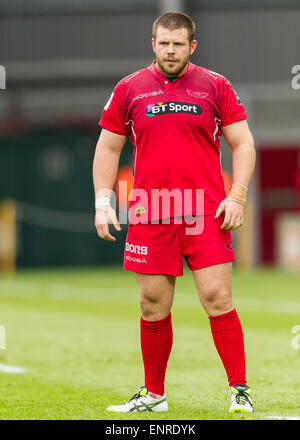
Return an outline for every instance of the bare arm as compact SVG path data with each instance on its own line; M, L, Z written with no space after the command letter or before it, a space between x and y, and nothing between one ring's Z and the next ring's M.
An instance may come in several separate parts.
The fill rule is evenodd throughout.
M233 160L233 183L241 183L248 187L254 170L256 155L254 145L254 141L246 120L242 120L227 126L222 127L222 130L224 137L232 152Z
M126 140L126 136L122 136L103 129L101 132L96 148L93 165L93 177L95 192L95 199L104 196L110 196L117 176L118 167L120 155Z
M224 137L232 152L233 160L233 184L238 183L248 187L254 170L256 155L253 138L250 131L246 120L242 120L221 128L224 136ZM236 202L225 199L220 205L216 213L216 218L220 215L222 211L225 211L225 217L221 229L236 229L242 225L244 221L244 206Z
M119 135L103 129L100 135L96 148L93 165L93 177L95 194L95 198L106 197L111 197L112 191L116 180L120 155L126 141L126 136ZM112 236L109 231L109 223L112 222L117 230L121 229L114 210L110 207L104 207L96 210L95 221L95 225L99 236L104 239L110 241L116 241L115 237Z

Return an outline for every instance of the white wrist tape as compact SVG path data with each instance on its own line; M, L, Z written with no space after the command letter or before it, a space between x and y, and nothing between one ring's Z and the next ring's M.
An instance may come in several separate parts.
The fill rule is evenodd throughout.
M95 200L95 209L97 209L104 206L110 206L110 197L100 197Z
M248 187L247 187L244 185L240 183L235 183L231 185L233 186L232 187L236 186L240 186L247 190L248 192Z
M246 202L242 201L239 200L232 197L229 197L229 196L225 199L228 200L234 201L241 204L244 206L246 206Z

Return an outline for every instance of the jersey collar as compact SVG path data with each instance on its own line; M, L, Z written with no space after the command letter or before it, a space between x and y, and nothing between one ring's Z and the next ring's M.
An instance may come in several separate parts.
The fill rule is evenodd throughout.
M148 68L154 75L158 76L161 80L166 81L167 78L156 68L155 63L156 65L156 60L154 60L150 66ZM189 61L188 64L188 66L185 72L177 78L172 83L170 82L172 85L175 81L176 82L190 73L195 67L195 65Z

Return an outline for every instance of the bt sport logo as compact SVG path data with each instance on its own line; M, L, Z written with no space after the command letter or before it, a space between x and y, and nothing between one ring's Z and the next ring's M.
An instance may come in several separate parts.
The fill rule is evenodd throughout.
M146 107L145 112L148 117L151 117L159 115L174 113L183 113L197 115L201 115L202 109L198 104L192 104L184 102L171 101L169 102L162 102L154 104L151 104Z

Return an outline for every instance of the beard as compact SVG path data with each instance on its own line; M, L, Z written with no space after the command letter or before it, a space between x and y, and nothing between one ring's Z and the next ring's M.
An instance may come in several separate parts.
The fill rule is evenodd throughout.
M162 73L166 76L172 77L173 76L179 76L180 74L185 68L188 62L189 62L190 56L189 56L184 59L184 60L180 61L176 59L172 63L168 61L163 59L158 59L156 56L156 61L159 68Z

